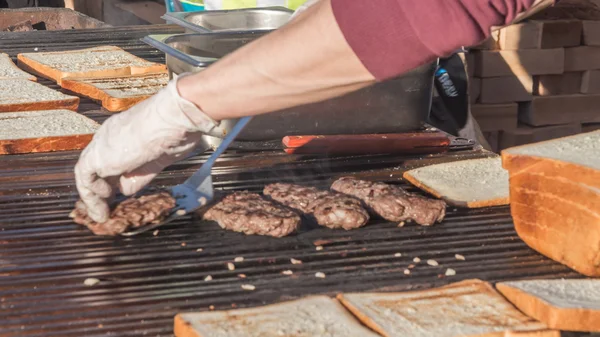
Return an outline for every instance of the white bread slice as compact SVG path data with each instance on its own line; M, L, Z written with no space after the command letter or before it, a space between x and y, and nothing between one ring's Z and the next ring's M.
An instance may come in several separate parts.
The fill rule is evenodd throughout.
M23 79L4 79L0 81L0 112L30 111L56 109L67 109L76 111L79 104L79 98L74 96L70 96L44 86L38 83Z
M0 114L0 154L10 154L72 150L83 149L91 140L93 135L100 125L94 121L78 113L68 110L46 110L44 111L10 112Z
M77 78L66 78L62 79L61 86L66 89L101 102L103 107L111 112L116 112L123 111L153 95L168 84L170 76L166 73L149 74L111 77Z
M551 328L555 329L571 331L600 332L600 279L560 279L558 280L531 280L504 282L496 285L497 289L522 312L546 324Z
M59 84L63 78L69 77L73 78L78 77L104 77L132 75L149 73L166 72L167 69L165 65L147 61L131 54L116 46L104 46L85 49L55 52L25 53L17 55L19 66L24 69L40 76L53 80Z
M587 133L508 149L502 152L503 166L509 171L510 181L511 212L515 224L515 228L522 240L535 250L588 276L600 276L600 131Z
M472 208L485 207L509 204L509 191L508 172L502 168L501 157L474 159L438 164L415 169L405 172L403 177L417 187L435 196L444 200L451 205Z
M0 79L24 79L32 81L36 81L37 79L36 77L18 68L13 62L8 54L0 53Z
M313 296L294 301L255 308L212 312L178 314L175 318L175 337L264 337L306 337L310 336L331 337L378 337L378 335L361 325L337 300L324 296Z
M354 293L338 295L338 299L367 326L386 337L459 337L494 337L498 336L559 337L561 332L548 329L546 325L527 317L516 309L498 293L494 289L489 283L478 280L467 280L447 286L430 290L395 293Z

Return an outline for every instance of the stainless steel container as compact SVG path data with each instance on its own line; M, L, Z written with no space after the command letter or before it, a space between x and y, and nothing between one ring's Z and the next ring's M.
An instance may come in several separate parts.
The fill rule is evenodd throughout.
M287 23L294 12L284 7L266 7L262 8L252 8L232 10L225 10L194 12L171 12L161 17L169 23L178 25L185 28L187 33L220 32L226 31L267 30L277 29Z
M418 130L428 118L431 102L435 64L428 64L399 77L331 100L287 109L272 113L255 117L237 139L245 141L257 141L278 139L288 135L316 135L393 133ZM218 58L263 35L266 32L243 32L191 34L165 36L148 36L144 41L166 53L168 68L172 74L200 71L215 62ZM236 120L224 121L225 125L233 126Z

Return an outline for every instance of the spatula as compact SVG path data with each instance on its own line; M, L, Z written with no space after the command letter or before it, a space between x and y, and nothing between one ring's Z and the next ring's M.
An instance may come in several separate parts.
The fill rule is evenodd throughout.
M133 236L156 229L192 212L211 205L215 198L213 187L211 174L212 168L217 159L229 146L238 135L250 121L253 117L245 117L240 119L205 163L189 178L182 184L176 185L170 189L172 195L176 200L176 205L169 216L159 223L145 226L136 229L132 231L122 233L121 235L129 237Z

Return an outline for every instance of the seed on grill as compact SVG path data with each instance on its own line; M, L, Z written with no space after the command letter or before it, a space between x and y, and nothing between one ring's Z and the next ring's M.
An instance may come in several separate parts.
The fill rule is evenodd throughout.
M415 257L413 260L413 262L418 263L422 262L420 261L422 260L418 257Z
M187 212L185 210L181 209L179 210L177 210L176 213L178 216L182 216L186 214Z
M83 281L84 285L89 286L93 286L101 282L99 281L101 280L94 278L88 278Z
M227 266L228 270L232 271L235 270L235 265L232 263L227 263Z
M182 242L181 245L183 247L185 247L187 244L184 242Z
M415 265L413 264L411 264L407 267L410 269L416 268L415 267Z
M456 275L456 271L454 269L448 268L445 273L446 276L452 276Z
M290 260L292 264L296 265L304 263L300 260L296 260L298 259L291 258Z
M323 246L317 246L315 247L316 251L322 251L324 249Z
M436 260L430 259L428 261L427 259L427 264L431 266L438 266L439 264Z
M405 275L408 275L412 272L408 269L405 269L404 272Z
M242 278L246 278L246 275L244 274L238 274L238 277L244 279Z
M324 278L326 277L325 273L321 272L317 272L316 274L315 272L315 277L320 278Z
M459 260L463 261L467 259L462 255L460 254L455 254L455 258L458 260Z
M257 288L253 285L247 284L243 285L240 287L245 290L252 291L256 289Z
M282 271L282 274L287 275L292 275L293 273L294 272L290 270L289 270Z
M209 275L205 277L204 281L212 281L213 279L211 275Z
M394 256L396 257L400 257L403 255L400 253L395 253Z
M209 311L210 309L211 311L215 309L214 305L210 305L209 307Z
M236 257L234 260L234 262L243 262L244 260L244 258L242 257Z
M404 223L406 222L403 221L399 222L399 223L397 227L402 227L406 224Z
M155 230L153 233L153 236L157 236L159 234L159 230Z
M202 252L203 250L203 248L200 248L196 249L196 252Z

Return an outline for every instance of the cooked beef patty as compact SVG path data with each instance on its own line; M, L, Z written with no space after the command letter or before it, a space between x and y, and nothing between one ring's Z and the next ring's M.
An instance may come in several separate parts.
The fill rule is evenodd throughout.
M348 230L361 227L367 223L369 219L368 213L362 206L360 200L349 196L329 191L324 191L311 187L307 187L298 185L277 183L268 185L264 189L263 193L276 201L313 217L318 224L330 228L342 228Z
M258 194L246 192L236 192L227 196L208 210L203 216L204 220L216 221L222 228L251 235L264 235L276 237L282 237L288 235L296 230L302 220L299 215L293 211L265 199Z
M331 189L337 192L353 196L361 200L367 205L371 212L389 221L400 222L408 220L413 220L419 224L427 226L442 221L445 215L445 211L446 205L444 201L426 198L415 194L408 193L398 186L381 183L360 180L350 177L345 177L339 179L333 183Z
M100 224L93 221L87 214L87 209L85 205L81 200L76 202L75 209L71 212L70 217L78 224L87 226L95 235L109 235L114 236L122 233L130 227L136 228L150 224L154 224L164 219L176 205L176 202L169 192L161 191L149 194L128 198L117 205L112 212L108 221Z

